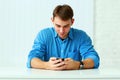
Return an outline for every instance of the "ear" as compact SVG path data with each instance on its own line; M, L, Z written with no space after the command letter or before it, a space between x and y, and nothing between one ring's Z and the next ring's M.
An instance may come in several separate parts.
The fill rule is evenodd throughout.
M74 18L72 18L71 23L72 21L72 26L74 22Z
M52 23L54 20L52 16L51 19Z

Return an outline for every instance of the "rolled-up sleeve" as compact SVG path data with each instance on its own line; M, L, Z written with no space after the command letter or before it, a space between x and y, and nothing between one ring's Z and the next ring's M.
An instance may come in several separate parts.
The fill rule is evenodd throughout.
M27 67L30 68L31 68L31 61L34 57L35 58L43 59L43 57L45 53L45 48L44 39L44 35L42 35L42 32L39 32L34 41L34 43L32 49L29 53L27 63Z
M80 51L81 55L83 59L91 58L94 62L94 68L98 68L99 66L100 59L97 52L95 50L92 44L92 42L89 36L85 33L82 37Z

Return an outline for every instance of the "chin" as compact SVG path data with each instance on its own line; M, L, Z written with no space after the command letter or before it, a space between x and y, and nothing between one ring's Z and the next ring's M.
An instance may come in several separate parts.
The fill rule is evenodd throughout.
M64 39L64 37L60 36L58 36L62 39Z
M59 36L61 39L65 39L66 37L62 35L59 35Z
M65 39L67 37L60 37L61 39Z

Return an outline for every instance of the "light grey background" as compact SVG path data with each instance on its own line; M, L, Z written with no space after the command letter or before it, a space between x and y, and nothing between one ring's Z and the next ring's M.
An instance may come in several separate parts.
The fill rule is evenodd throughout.
M51 27L52 26L51 19L53 10L57 4L68 4L73 8L75 15L74 14L75 22L73 26L73 27L81 29L87 32L93 40L93 36L94 16L93 6L94 8L93 0L0 0L0 66L26 66L27 56L32 46L33 42L34 39L39 30L40 30L47 27Z
M110 68L108 67L115 68L120 67L120 0L95 0L95 25L94 30L95 32L94 36L95 40L94 40L95 42L95 46L97 50L98 51L101 58L101 68L105 67Z

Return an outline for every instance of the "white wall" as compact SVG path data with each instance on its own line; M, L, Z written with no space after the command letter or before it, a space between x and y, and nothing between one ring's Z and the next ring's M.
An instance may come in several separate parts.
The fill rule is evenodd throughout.
M95 22L96 20L95 25L95 36L94 34L95 40L95 46L100 55L101 59L101 65L102 69L104 67L108 68L111 67L113 68L120 67L120 0L95 0Z
M91 37L92 39L93 35L93 5L93 0L0 0L0 66L26 66L27 55L28 55L30 49L31 49L33 41L36 35L40 29L51 26L52 25L50 19L52 15L52 12L54 8L57 4L62 4L66 3L70 5L73 9L75 14L74 19L75 17L75 24L72 26L74 27L82 29L86 31Z

